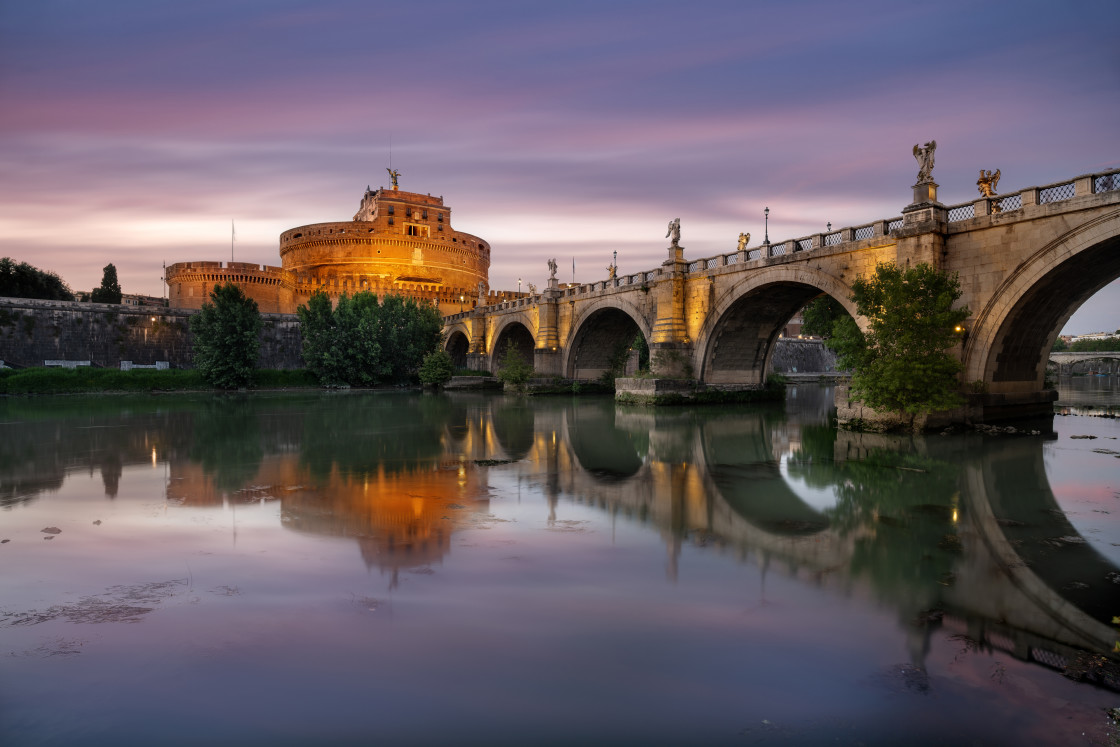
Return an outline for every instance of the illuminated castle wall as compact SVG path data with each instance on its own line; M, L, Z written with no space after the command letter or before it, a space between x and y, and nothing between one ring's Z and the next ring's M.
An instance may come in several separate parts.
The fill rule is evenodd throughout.
M181 262L166 268L171 308L199 309L215 285L232 281L257 302L262 313L292 313L319 289L333 297L369 290L381 297L392 294L432 301L444 315L473 307L479 295L479 282L488 290L490 244L476 236L452 229L451 210L440 197L403 191L392 189L367 190L352 221L314 224L289 229L279 236L280 267L233 262Z

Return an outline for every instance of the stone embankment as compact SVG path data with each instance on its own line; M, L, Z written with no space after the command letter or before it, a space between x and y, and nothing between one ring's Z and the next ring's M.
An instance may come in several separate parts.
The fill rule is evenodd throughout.
M0 359L9 367L44 366L45 362L88 361L94 367L119 368L122 361L131 361L134 366L150 366L166 361L171 368L192 368L192 338L189 327L190 310L11 298L0 298ZM261 346L258 367L269 369L302 368L300 356L301 341L298 318L294 315L264 314L260 338Z

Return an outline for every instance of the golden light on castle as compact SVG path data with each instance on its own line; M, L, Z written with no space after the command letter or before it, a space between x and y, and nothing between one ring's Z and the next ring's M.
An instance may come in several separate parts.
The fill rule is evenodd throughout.
M215 285L233 282L258 303L261 312L291 314L316 291L323 291L333 299L367 290L379 296L398 295L433 302L445 316L461 311L464 304L472 306L489 287L490 245L481 238L451 228L451 210L440 197L398 190L396 173L392 172L393 188L366 189L358 210L350 221L312 224L292 228L282 233L279 240L280 267L239 262L178 262L165 268L171 308L201 308Z

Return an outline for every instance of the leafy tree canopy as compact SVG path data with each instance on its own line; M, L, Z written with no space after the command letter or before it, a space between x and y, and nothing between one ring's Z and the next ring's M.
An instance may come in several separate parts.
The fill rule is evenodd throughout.
M247 297L237 285L230 283L216 286L210 294L210 301L204 303L200 311L190 318L190 328L194 336L193 355L195 365L212 386L224 389L235 389L250 384L259 354L259 338L262 322L256 301Z
M0 296L22 298L71 301L75 298L70 288L56 273L40 270L24 262L17 263L9 257L0 258Z
M1093 339L1081 339L1070 343L1066 349L1070 352L1109 352L1120 351L1120 337L1113 336Z
M934 410L948 409L961 404L958 377L962 367L958 359L947 351L959 342L959 325L971 314L968 308L952 308L961 295L958 277L939 271L924 262L904 271L892 263L878 264L874 276L857 278L853 285L853 297L859 314L868 320L868 329L863 333L847 314L834 322L832 347L837 350L839 366L853 369L852 394L871 408L914 416Z
M848 312L840 302L828 295L823 295L811 301L803 308L802 313L803 322L801 330L802 334L825 338L832 336L832 328L835 321L844 316L848 316Z
M414 381L425 355L440 349L442 320L436 306L393 295L388 296L379 304L376 294L364 290L351 297L343 293L334 309L326 292L316 291L306 304L298 308L303 342L302 355L306 365L324 385L370 386L385 381Z
M122 292L118 281L116 267L111 263L103 267L103 278L100 286L92 291L91 297L91 301L95 303L120 304L122 299Z

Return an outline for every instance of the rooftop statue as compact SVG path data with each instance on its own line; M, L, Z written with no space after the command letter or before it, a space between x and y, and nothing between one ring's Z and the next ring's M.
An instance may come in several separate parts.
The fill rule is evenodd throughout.
M680 219L676 218L669 222L666 237L671 239L671 245L675 247L679 245L680 237Z
M558 267L555 257L548 260L548 265L550 276L550 280L555 279Z
M991 197L996 196L996 191L1000 177L1000 171L998 168L994 173L980 168L980 175L977 184L980 194L984 197Z
M400 175L399 170L395 170L391 168L386 168L391 178L391 183L394 190L398 190L398 179Z
M919 171L917 181L918 184L923 184L932 183L933 179L931 173L934 166L934 157L936 146L936 141L931 140L922 147L915 144L913 148L913 154L919 165Z

